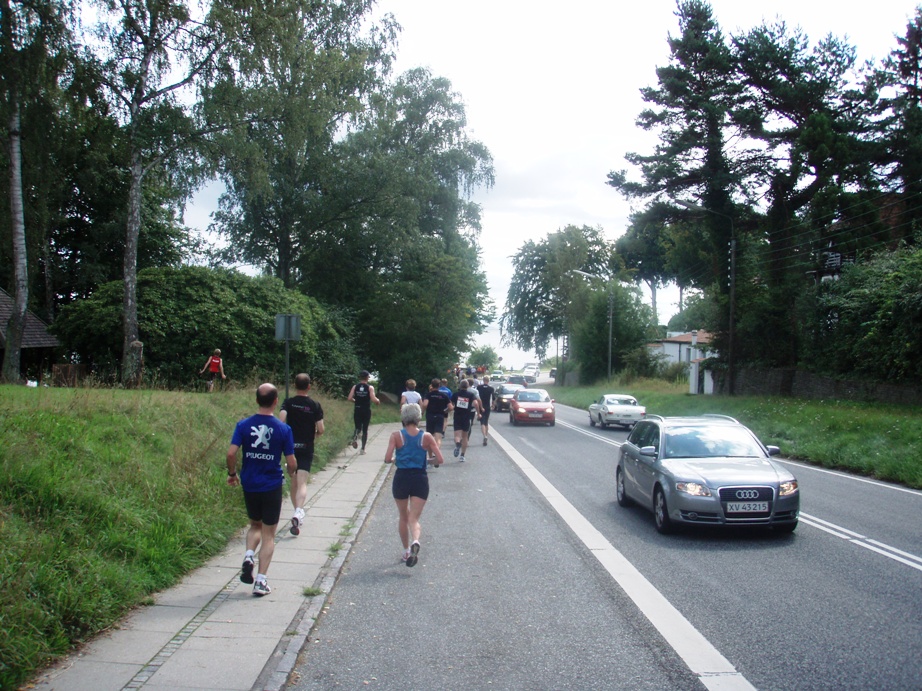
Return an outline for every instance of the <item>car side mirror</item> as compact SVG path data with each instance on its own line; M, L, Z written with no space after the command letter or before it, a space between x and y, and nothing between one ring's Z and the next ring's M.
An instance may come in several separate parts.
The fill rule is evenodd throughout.
M769 456L773 456L777 455L781 452L779 447L774 445L767 445L766 448L768 452Z
M657 447L650 445L652 446L647 446L641 447L639 451L640 455L645 456L652 457L656 457L657 453Z

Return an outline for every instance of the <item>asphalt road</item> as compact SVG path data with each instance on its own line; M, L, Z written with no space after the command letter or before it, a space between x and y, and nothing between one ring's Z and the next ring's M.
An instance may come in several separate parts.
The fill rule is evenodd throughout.
M430 473L432 493L423 517L423 550L417 568L400 565L395 512L388 487L381 493L298 667L297 689L369 688L618 689L696 689L704 686L666 639L649 620L649 603L636 603L601 561L604 550L590 549L553 508L554 501L523 474L521 462L533 467L588 524L735 669L734 688L784 689L922 689L922 493L792 464L802 488L802 521L794 536L743 530L692 530L671 537L656 534L651 514L638 507L622 510L613 499L616 451L626 432L589 427L586 412L559 406L556 427L512 427L504 416L495 416L493 425L523 459L519 464L495 445L472 448L464 465L450 459L446 467ZM706 679L713 689L720 679Z

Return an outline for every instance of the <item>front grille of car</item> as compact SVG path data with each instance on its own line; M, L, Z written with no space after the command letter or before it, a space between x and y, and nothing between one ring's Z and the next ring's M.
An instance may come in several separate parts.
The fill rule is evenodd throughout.
M719 494L721 502L738 501L772 501L774 498L774 492L772 487L764 486L735 486L733 487L723 487L719 489ZM756 490L757 496L738 496L736 492L751 492Z
M739 523L754 522L763 522L771 516L774 496L773 487L743 486L741 487L728 487L720 488L719 494L727 521ZM754 501L767 502L767 510L763 512L728 512L728 502L756 502Z

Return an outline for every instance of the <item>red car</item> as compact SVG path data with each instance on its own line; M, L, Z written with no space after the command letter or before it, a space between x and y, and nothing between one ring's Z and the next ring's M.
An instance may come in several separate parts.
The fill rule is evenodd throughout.
M555 426L555 409L554 402L545 389L521 389L516 391L510 403L510 423L516 425L523 423L536 423L547 424L551 426Z

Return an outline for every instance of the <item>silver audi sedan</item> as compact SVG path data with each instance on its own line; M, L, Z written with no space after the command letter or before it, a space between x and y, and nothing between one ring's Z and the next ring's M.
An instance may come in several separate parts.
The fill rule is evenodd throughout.
M653 512L656 529L661 533L671 533L680 525L767 526L779 532L793 532L797 526L800 500L798 482L792 473L770 457L779 453L779 447L763 445L750 430L731 417L719 415L705 415L697 417L666 417L648 415L638 422L620 449L616 471L616 494L619 505L625 507L637 504Z

